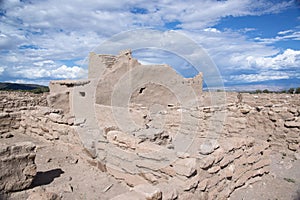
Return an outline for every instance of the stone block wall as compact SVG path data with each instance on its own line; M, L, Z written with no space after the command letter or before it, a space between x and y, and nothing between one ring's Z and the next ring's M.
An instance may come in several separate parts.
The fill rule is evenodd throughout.
M279 150L283 149L289 154L300 153L300 106L296 104L278 104L278 101L277 104L272 104L260 106L251 106L248 104L237 105L233 104L229 104L227 107L228 112L227 117L225 123L225 129L224 133L227 135L235 135L250 136L252 135L259 139L269 142L274 150Z
M12 132L18 129L20 124L21 117L21 113L19 112L15 112L9 113L4 112L0 113L0 137L10 137L10 134L7 133Z
M256 141L252 138L224 138L220 138L213 144L213 148L208 151L202 151L198 148L201 143L206 142L199 139L185 152L179 152L157 144L147 141L142 141L131 135L119 131L111 130L106 133L107 141L103 141L97 145L98 151L97 157L94 161L97 166L103 171L107 172L116 178L125 181L130 187L136 187L142 184L150 184L159 189L162 193L162 199L193 199L217 199L228 198L233 191L238 188L255 181L259 180L261 176L269 172L269 168L270 162L269 157L271 150L268 142Z
M13 145L10 145L2 143L0 145L0 193L15 191L21 190L29 187L31 184L36 173L36 166L34 162L36 154L35 153L35 148L36 148L34 144L29 142L20 142L22 143L17 143Z
M48 94L34 94L26 92L14 92L0 91L0 137L10 137L9 131L10 132L16 131L19 128L21 119L21 111L35 109L36 106L47 106L46 95Z
M58 109L54 109L47 107L37 107L33 110L21 111L20 127L19 130L22 133L36 137L43 138L49 140L57 140L59 139L67 143L79 144L78 137L75 131L75 127L79 126L81 122L77 122L72 116L64 114L63 110Z
M27 110L31 108L39 105L40 106L47 106L47 102L46 97L48 95L47 93L43 94L35 94L27 92L14 92L0 91L0 112L4 112L9 113L22 110Z

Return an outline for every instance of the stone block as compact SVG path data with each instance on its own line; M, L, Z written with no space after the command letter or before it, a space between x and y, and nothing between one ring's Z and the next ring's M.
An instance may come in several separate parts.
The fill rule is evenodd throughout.
M0 191L10 192L24 189L29 187L32 182L34 177L36 173L36 165L34 161L35 159L35 148L36 148L34 144L30 142L20 142L22 143L17 143L13 145L0 144Z
M141 194L147 200L161 200L162 198L162 193L160 189L152 185L148 184L139 184L141 185L136 185L133 189L136 193Z
M186 158L184 159L178 159L173 165L173 167L177 174L182 175L187 177L191 177L192 175L196 173L196 166L197 168L196 158Z

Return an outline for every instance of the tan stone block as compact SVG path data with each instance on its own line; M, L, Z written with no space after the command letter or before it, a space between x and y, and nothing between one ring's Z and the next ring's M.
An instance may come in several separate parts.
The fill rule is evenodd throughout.
M263 159L265 160L261 160L254 164L252 167L253 170L257 169L270 165L271 162L270 159Z
M144 184L148 182L143 178L136 174L134 175L127 173L117 167L110 164L107 164L106 166L107 172L113 176L117 179L123 180L130 186L135 186L140 184Z
M182 175L188 177L189 177L196 173L196 166L197 168L196 158L186 158L184 159L178 159L178 160L174 162L173 167L177 174Z
M226 178L231 178L233 175L235 171L235 166L236 165L232 164L230 165L223 170L224 174Z
M109 131L107 134L107 139L108 141L121 147L124 147L129 148L135 150L137 146L140 141L138 138L136 138L133 136L126 133L124 133L120 131Z
M139 175L146 179L148 181L152 183L153 183L153 184L158 182L158 180L156 176L149 172L150 173L145 173L141 172L143 173L139 173Z
M216 173L221 169L220 166L214 166L208 169L208 173L212 174Z
M215 157L212 155L208 155L210 156L206 156L201 159L198 159L198 166L202 169L206 169L213 165L215 161Z
M224 157L225 153L223 149L221 148L217 149L213 154L213 155L215 158L214 164L215 163L217 163L221 161Z
M162 193L160 189L156 187L149 184L143 184L139 185L136 185L133 189L136 193L141 194L147 200L161 200L162 198Z
M199 182L199 178L197 175L191 178L186 181L185 182L183 185L183 190L185 191L189 191L193 189L197 188Z
M110 200L145 200L145 197L141 194L134 191L129 191L131 192L124 193L115 197L114 197Z
M236 180L235 187L239 187L245 184L247 180L256 175L253 171L249 171L245 172L237 181Z
M168 175L172 177L176 175L176 171L174 170L175 169L169 166L165 166L167 167L160 168L159 171L161 171L163 173Z
M198 185L198 189L202 191L205 191L209 181L209 179L205 178L207 179L202 180Z
M260 157L256 155L253 155L247 158L247 162L248 164L252 164L256 162L260 159Z
M228 155L226 156L222 159L220 163L220 167L222 167L222 168L226 166L230 163L233 162L234 158L235 160L235 155Z
M180 187L172 182L168 183L169 182L162 182L155 186L158 187L159 187L162 192L162 200L174 200L178 198L178 194L177 187Z

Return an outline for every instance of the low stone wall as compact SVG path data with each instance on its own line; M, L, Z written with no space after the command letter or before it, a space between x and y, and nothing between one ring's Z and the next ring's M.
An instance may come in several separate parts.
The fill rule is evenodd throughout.
M35 109L36 106L47 106L46 94L34 94L26 92L14 92L0 91L0 137L11 137L11 134L8 132L13 132L17 130L19 128L21 119L21 111Z
M220 138L212 144L212 149L201 151L202 150L194 151L199 148L199 144L205 143L205 141L196 140L192 146L185 152L177 152L173 150L147 141L143 142L131 135L118 131L108 131L106 136L107 142L102 141L97 147L99 151L97 157L94 161L100 169L107 172L116 178L124 181L130 186L135 187L142 184L152 184L162 192L162 199L193 199L220 199L229 197L235 189L257 180L263 175L269 172L269 167L270 163L269 156L271 151L268 142L256 141L252 138ZM134 192L126 195L136 195Z
M75 131L75 127L80 125L81 122L77 122L73 117L69 115L65 115L62 110L58 109L54 109L47 107L43 107L39 106L32 110L21 111L20 127L19 130L22 133L36 137L43 138L49 140L57 140L59 139L67 143L79 144L78 137Z
M29 187L31 184L36 173L36 166L34 162L36 154L35 153L35 144L28 142L21 142L23 143L18 143L11 145L0 143L0 193L2 193L21 190Z
M35 94L27 92L14 92L0 91L0 112L4 112L9 113L18 111L23 110L27 110L33 107L38 106L47 106L47 102L46 97L48 95L47 93L41 94Z
M11 137L11 135L6 133L16 131L19 127L21 119L21 113L19 112L15 112L9 113L3 112L1 113L0 114L0 138L3 137Z
M232 136L253 136L261 140L269 142L273 150L280 151L284 149L287 152L282 152L289 154L298 156L300 152L300 106L293 104L289 104L269 104L262 106L251 106L247 104L238 105L232 104L228 105L227 110L228 110L226 119L225 123L225 127L224 134Z

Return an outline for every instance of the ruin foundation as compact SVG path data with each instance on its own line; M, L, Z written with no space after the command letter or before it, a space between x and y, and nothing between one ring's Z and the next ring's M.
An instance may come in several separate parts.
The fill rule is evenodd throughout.
M167 65L144 66L131 57L131 51L126 51L117 56L90 54L89 75L88 80L72 81L54 81L50 83L50 93L45 101L45 95L33 99L29 96L16 101L2 100L0 120L1 128L0 137L9 137L10 132L15 131L52 141L58 140L84 147L89 155L87 159L91 165L126 183L132 190L113 199L226 199L236 189L257 181L270 171L270 154L272 150L287 149L290 156L299 156L299 145L300 113L298 97L282 96L281 100L272 103L272 94L262 94L254 97L245 95L244 100L236 101L236 95L230 95L227 101L220 105L212 105L211 95L202 92L202 73L192 79L183 78ZM28 159L23 167L33 169L21 176L22 184L15 180L13 186L2 185L7 191L26 187L30 182L30 177L34 175L33 153L28 151L26 155L20 150ZM4 158L7 152L13 152L14 147L3 147L0 166L5 164ZM13 163L18 151L9 161ZM12 181L16 178L7 175ZM7 93L1 93L2 97Z

